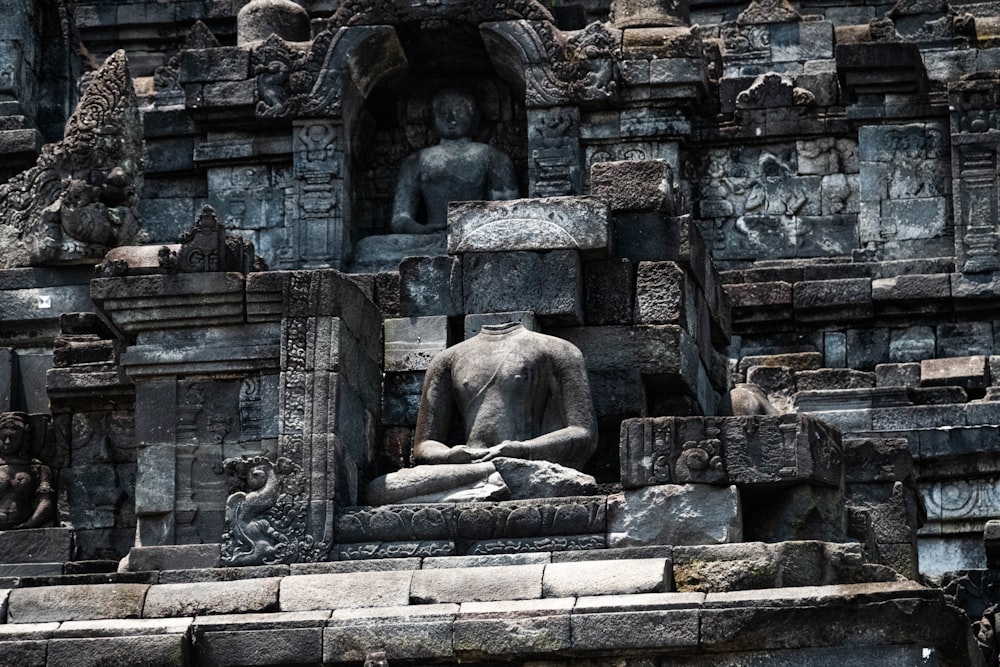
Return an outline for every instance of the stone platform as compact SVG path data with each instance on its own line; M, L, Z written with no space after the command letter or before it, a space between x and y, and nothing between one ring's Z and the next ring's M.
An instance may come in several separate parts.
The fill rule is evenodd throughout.
M516 665L661 665L815 665L925 665L946 667L982 664L963 613L950 605L942 591L903 580L886 568L862 563L859 545L801 542L778 545L748 544L711 547L650 547L582 553L542 553L486 557L411 558L225 569L171 570L16 581L3 594L0 652L6 664L84 665L113 664L197 665L361 664L370 650L386 649L389 664L454 665L472 660L498 661ZM615 657L627 651L633 657L625 664ZM693 576L701 567L716 578ZM738 574L756 571L756 579Z

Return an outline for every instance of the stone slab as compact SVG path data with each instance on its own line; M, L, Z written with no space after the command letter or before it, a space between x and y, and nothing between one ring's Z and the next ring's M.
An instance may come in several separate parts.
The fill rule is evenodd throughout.
M258 612L277 610L280 578L273 577L238 581L194 583L162 584L152 586L147 594L142 615L146 618Z
M643 546L655 544L681 545L698 544L713 544L742 541L743 530L740 498L736 486L716 487L700 484L685 485L658 485L611 495L608 499L608 547ZM673 517L665 522L664 517Z
M64 562L71 560L72 552L73 531L66 528L38 528L6 531L0 532L0 563L41 563Z
M463 256L463 300L466 313L490 313L510 311L531 311L555 324L570 326L583 324L582 268L579 254L571 250L555 250L548 252L515 251L470 253Z
M484 604L476 603L463 603L454 625L454 647L457 655L483 656L538 653L545 654L568 649L573 645L571 631L571 611L576 600L572 598L557 598L546 600L507 601Z
M164 635L133 637L110 637L81 639L54 639L49 641L46 662L47 667L73 667L123 664L138 665L156 665L166 667L188 665L187 658L189 641L186 634L166 634Z
M201 545L178 545L133 547L119 566L119 571L146 571L209 568L218 568L220 563L220 549L218 544L203 544Z
M447 658L453 656L453 624L460 607L456 604L432 604L346 612L338 611L333 614L324 633L324 645L323 658L325 662L363 662L369 650L385 649L387 660Z
M667 592L671 590L672 572L671 561L661 558L648 558L615 562L605 561L592 561L553 563L546 566L543 577L542 588L543 597L551 598Z
M572 630L575 649L590 650L630 652L638 650L695 649L699 642L700 609L694 608L630 610L626 607L615 611L582 613L578 609L572 616Z
M578 250L594 256L608 256L611 250L610 209L604 201L595 197L554 197L517 200L482 202L458 202L449 205L448 253L452 255L475 252L568 250Z
M101 584L97 585L61 585L18 589L11 591L8 601L7 621L14 623L103 619L116 618L139 618L142 614L142 606L149 587L144 584Z
M409 603L411 579L414 573L410 571L374 571L366 572L290 576L283 579L280 586L279 601L281 611L299 611L405 605Z
M255 629L251 630L229 630L210 632L199 632L194 653L198 664L227 667L286 664L317 664L323 661L323 631L322 627L298 628L293 627L270 630Z
M620 462L622 483L627 488L659 484L696 482L723 485L751 486L809 482L837 486L842 476L839 432L813 417L799 414L778 416L686 418L664 417L627 419L622 422L620 430Z
M503 600L537 599L542 597L542 579L545 565L541 564L497 566L459 570L439 569L420 570L414 573L409 597L414 603L425 604Z

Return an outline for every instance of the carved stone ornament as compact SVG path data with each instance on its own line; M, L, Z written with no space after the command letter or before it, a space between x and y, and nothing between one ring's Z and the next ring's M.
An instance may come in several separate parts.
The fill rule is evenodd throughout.
M475 24L497 21L521 20L553 22L552 15L543 4L534 0L514 0L507 2L496 2L492 0L456 0L449 2L412 2L408 0L345 0L330 20L331 26L387 25L398 25L402 23L421 22L425 27L448 18L460 17L465 21Z
M158 93L176 92L183 93L179 82L180 54L178 53L171 58L167 64L156 68L154 72L154 90ZM196 50L219 47L219 43L213 32L202 21L198 20L193 25L186 35L183 43L182 50Z
M318 561L326 554L326 546L317 543L307 532L308 495L306 491L307 481L300 466L283 456L274 462L264 456L225 459L223 468L237 478L242 489L230 495L226 502L226 531L222 538L221 563L226 566L238 566Z
M776 23L797 22L801 20L801 16L787 0L752 0L749 7L739 15L737 20L741 24L757 24Z
M328 29L318 34L305 51L300 45L287 42L275 35L271 35L253 50L251 66L257 81L257 97L256 116L263 118L273 118L338 115L340 105L340 84L338 71L328 62L337 31Z
M64 139L60 143L46 145L34 166L0 186L0 244L4 248L0 268L55 264L98 263L110 248L135 242L140 237L138 203L142 180L142 129L124 50L110 56L92 78L77 108L66 124Z
M529 76L527 98L529 104L542 104L559 102L559 98L577 101L593 101L614 99L617 95L617 84L615 80L620 33L603 24L594 22L588 25L584 30L573 33L567 37L552 24L538 25L538 36L549 57L550 67L534 73L537 78L544 72L544 81ZM559 94L553 95L556 90Z
M751 86L737 95L736 100L736 106L740 109L752 109L773 108L787 106L809 106L815 103L815 95L807 89L795 86L792 80L789 76L771 72L757 77Z
M221 223L214 209L206 204L193 226L179 237L180 249L175 252L165 245L161 248L159 254L160 267L170 273L187 273L229 271L237 271L245 274L250 272L268 270L264 260L255 254L253 244L235 235L227 235L225 227Z

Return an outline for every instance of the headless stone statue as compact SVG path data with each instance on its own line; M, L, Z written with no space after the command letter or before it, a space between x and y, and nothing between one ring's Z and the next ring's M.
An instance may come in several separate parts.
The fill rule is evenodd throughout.
M43 527L53 519L55 510L52 470L28 454L30 429L26 414L18 412L0 413L0 530Z
M512 199L519 194L512 160L500 150L472 139L476 118L475 102L470 94L456 90L444 90L435 95L432 102L434 125L441 142L406 158L401 165L395 196L389 234L372 236L361 239L354 250L356 267L368 270L385 269L394 270L405 256L433 256L446 254L447 209L449 202Z
M577 471L591 456L596 446L596 426L585 367L579 350L564 340L528 331L519 323L485 326L478 336L445 350L431 362L425 378L414 441L413 462L419 465L374 480L368 487L368 500L373 504L404 502L449 502L584 494L593 491L594 479ZM448 442L453 416L462 417L464 438L460 444Z

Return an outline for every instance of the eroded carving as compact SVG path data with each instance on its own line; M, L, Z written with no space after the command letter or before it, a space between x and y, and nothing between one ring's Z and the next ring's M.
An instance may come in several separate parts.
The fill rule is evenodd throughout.
M56 508L52 469L31 455L31 441L32 431L28 416L21 412L7 412L0 414L0 530L6 530L41 527L49 524L54 517Z
M15 176L0 188L0 240L5 250L0 261L0 268L52 264L97 263L111 247L133 243L140 238L138 196L142 181L142 131L124 50L111 55L92 78L76 110L66 124L65 137L61 142L45 146L34 167Z
M159 254L160 267L168 273L180 273L230 271L238 271L245 274L254 271L267 270L264 260L255 254L253 244L240 237L228 234L212 207L206 205L192 227L179 237L180 249L175 251L166 246L161 247Z

